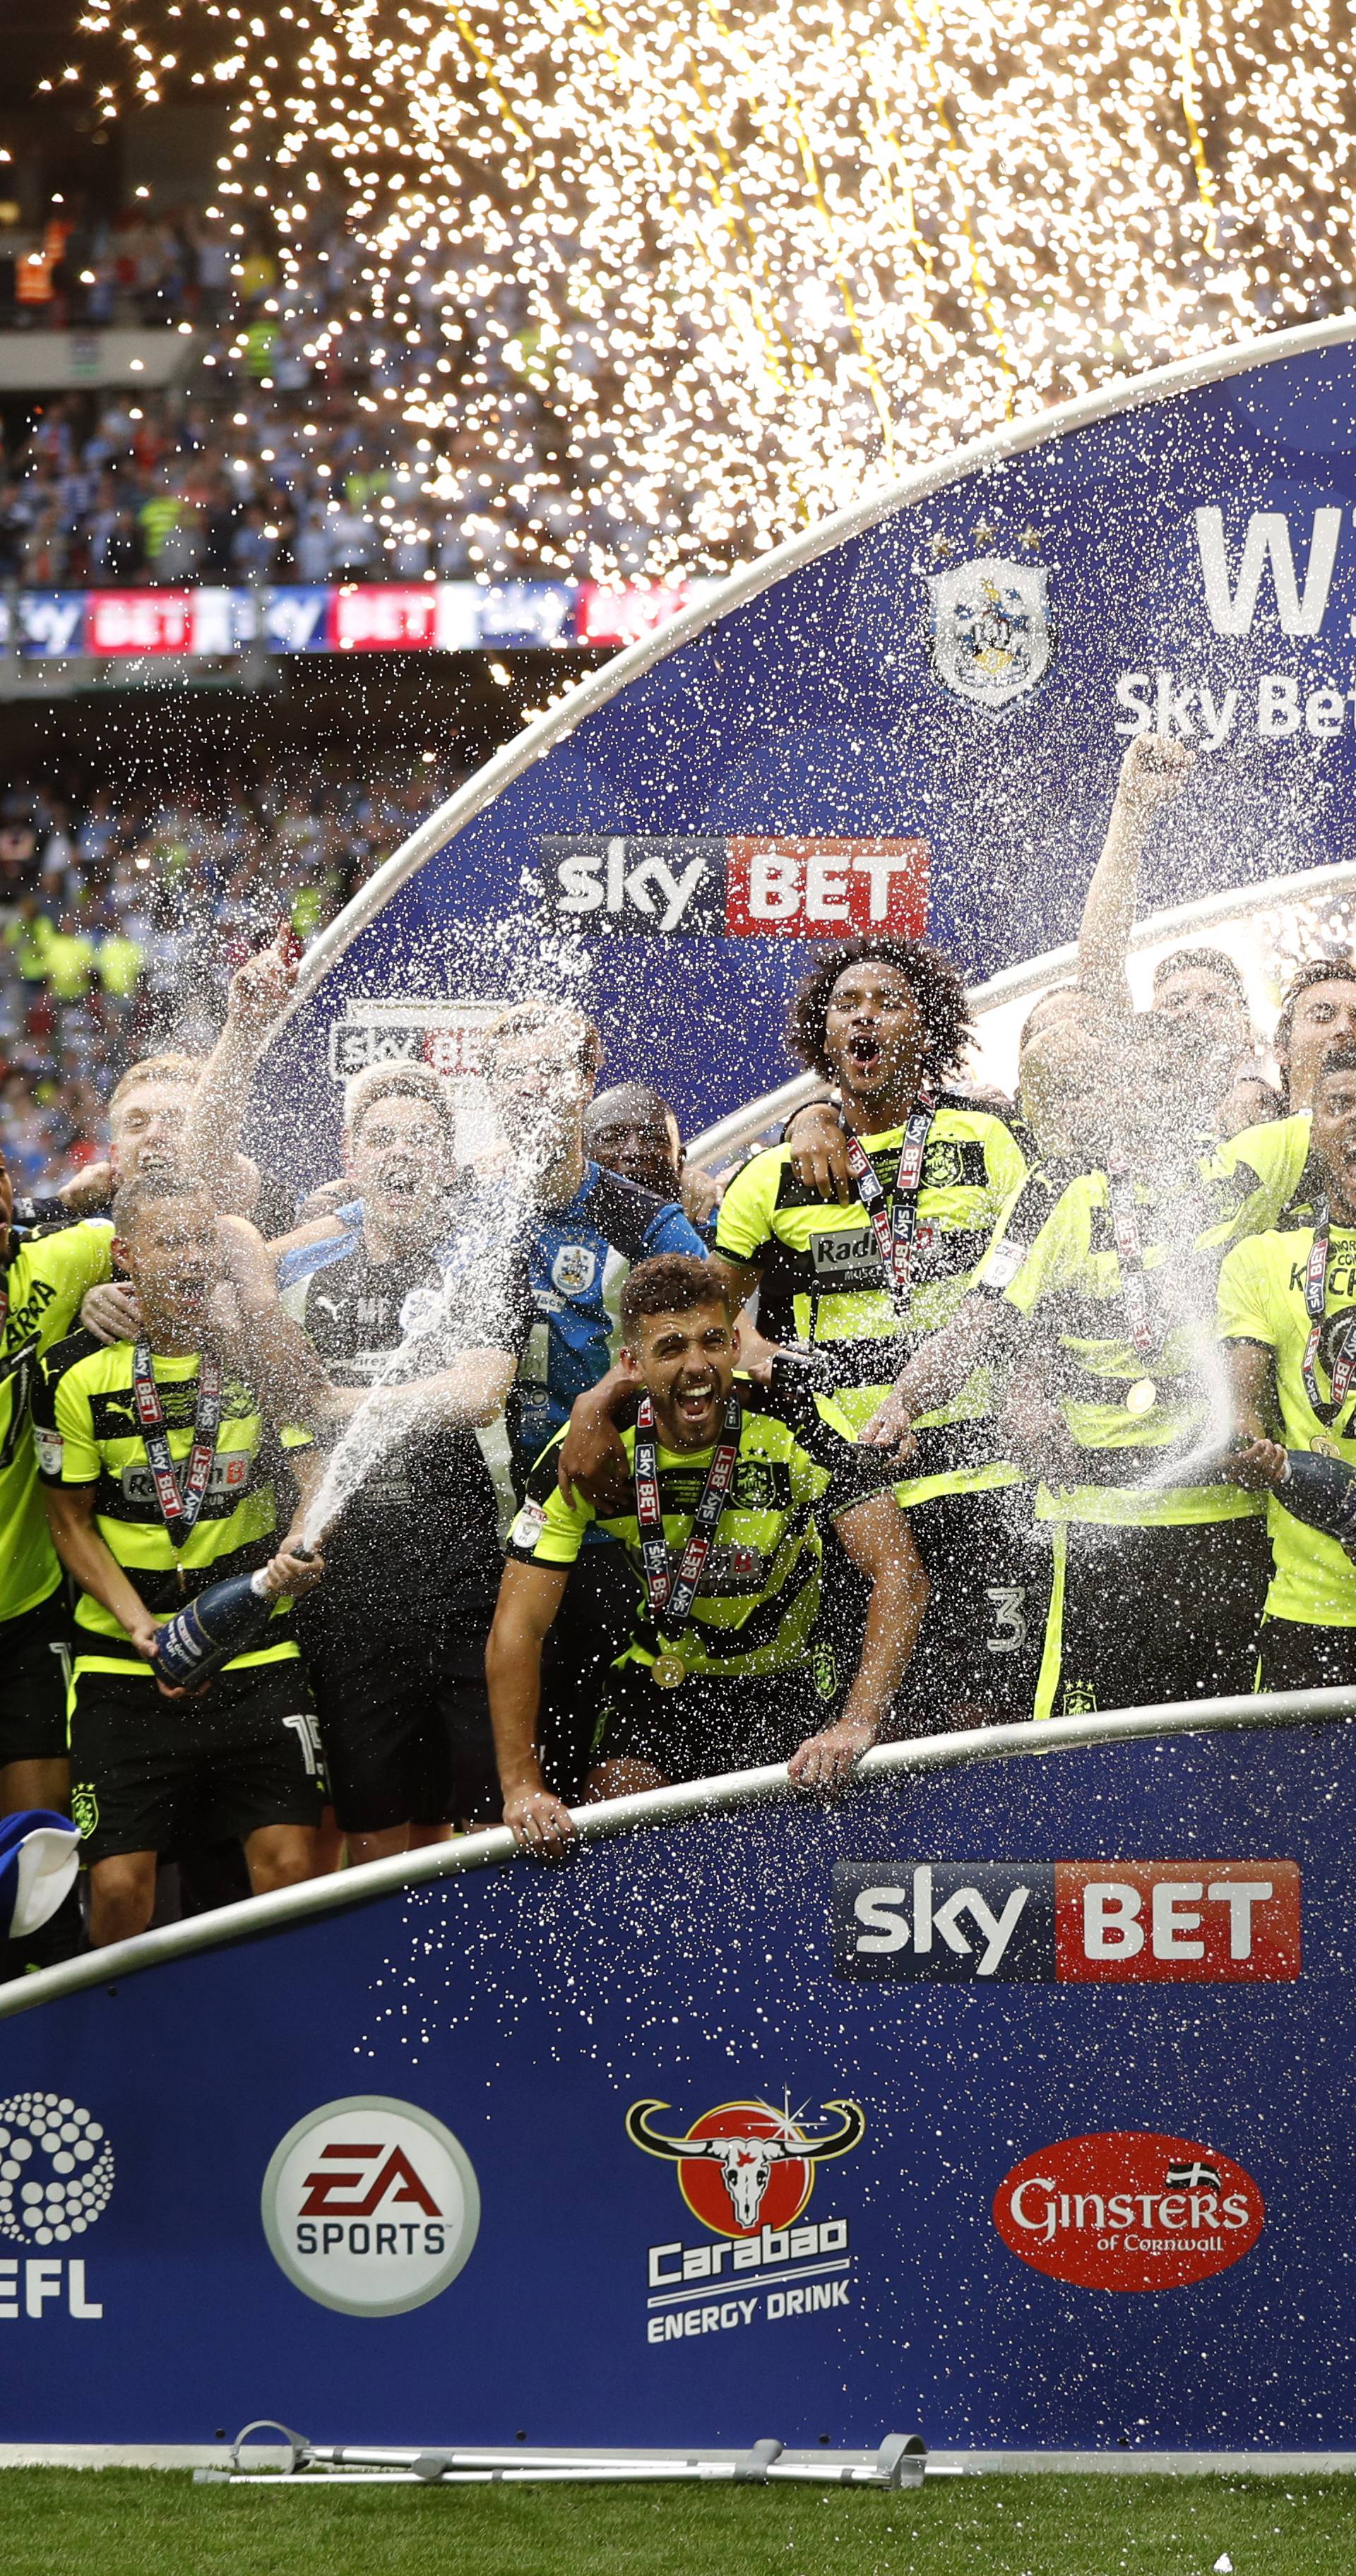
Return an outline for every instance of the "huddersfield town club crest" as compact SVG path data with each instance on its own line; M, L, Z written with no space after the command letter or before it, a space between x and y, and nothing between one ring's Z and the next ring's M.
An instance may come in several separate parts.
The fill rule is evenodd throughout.
M929 576L932 664L937 677L952 693L974 704L997 709L1035 687L1050 664L1054 639L1046 570L1039 566L989 555Z

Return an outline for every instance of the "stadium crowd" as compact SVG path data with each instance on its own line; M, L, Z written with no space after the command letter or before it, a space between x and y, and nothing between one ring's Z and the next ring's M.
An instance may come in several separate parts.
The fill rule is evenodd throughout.
M120 224L66 235L60 257L13 262L13 276L30 299L11 304L11 319L94 328L109 320L160 321L192 336L188 380L170 389L63 393L43 403L0 461L0 577L34 589L198 582L219 584L585 576L600 556L623 567L643 564L653 517L629 511L625 491L602 493L565 408L553 401L544 357L507 289L489 297L469 251L452 281L415 280L402 313L383 330L349 309L364 251L340 222L313 221L301 252L286 262L267 230L186 209L156 220L132 207ZM585 324L557 360L588 376L599 364ZM424 425L432 399L450 430Z
M116 805L105 792L74 778L65 786L12 784L0 798L0 1143L19 1193L98 1158L100 1126L110 1093L129 1064L167 1042L208 1050L220 1025L222 992L230 972L284 921L302 941L323 927L420 820L458 784L461 773L445 763L429 763L402 793L356 785L338 771L281 769L250 786L229 779L215 792L192 786L173 799Z
M1347 1548L1356 1432L1356 959L1325 956L1295 974L1273 1039L1280 1089L1264 1080L1240 975L1223 951L1186 948L1159 963L1150 1008L1135 1010L1124 970L1145 837L1192 763L1185 747L1144 736L1129 746L1070 981L1041 996L1022 1032L1016 1099L963 1087L971 1018L957 969L927 943L871 936L819 955L794 998L789 1041L820 1089L722 1184L688 1172L667 1103L637 1083L598 1091L598 1033L566 1002L528 997L490 1024L479 1065L498 1141L461 1157L449 1094L422 1061L369 1065L346 1088L341 1173L300 1209L239 1151L256 1066L297 971L282 939L235 968L225 1026L207 1058L165 1050L131 1066L109 1101L107 1157L65 1192L11 1212L1 1412L5 1659L0 1694L0 1807L72 1805L88 1860L88 1938L103 1944L151 1920L160 1863L176 1862L192 1903L286 1884L504 1817L521 1844L561 1853L578 1803L774 1762L808 1795L841 1792L864 1749L893 1735L1236 1693L1356 1683L1356 1568ZM270 1607L207 1690L187 1696L156 1671L167 1620L217 1581L251 1574ZM9 1972L86 1938L73 1901Z

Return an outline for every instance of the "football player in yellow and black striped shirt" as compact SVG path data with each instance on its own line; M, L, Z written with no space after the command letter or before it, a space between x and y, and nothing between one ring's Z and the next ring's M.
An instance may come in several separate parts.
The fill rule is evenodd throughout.
M740 1342L729 1291L717 1268L692 1256L668 1255L635 1266L621 1293L624 1358L640 1413L623 1437L626 1482L609 1509L561 1495L554 1443L541 1457L515 1525L486 1662L506 1821L525 1845L556 1846L572 1831L568 1810L546 1788L536 1745L542 1649L589 1528L595 1521L626 1550L640 1593L632 1641L616 1664L585 1794L589 1800L784 1760L802 1787L836 1787L879 1732L921 1622L927 1582L887 1483L892 1470L827 1427L805 1387L776 1397L736 1376ZM834 1522L844 1549L871 1587L864 1644L844 1700L821 1598L820 1520Z
M1312 1154L1308 1186L1313 1205L1287 1211L1275 1227L1238 1244L1225 1258L1218 1282L1218 1332L1227 1354L1237 1426L1250 1444L1234 1464L1239 1480L1266 1492L1272 1570L1260 1640L1260 1685L1269 1691L1348 1686L1356 1681L1356 1567L1341 1542L1285 1509L1286 1451L1317 1452L1356 1468L1356 1377L1351 1366L1356 1353L1356 1051L1348 1044L1331 1050L1313 1082Z
M1266 1569L1264 1537L1254 1503L1223 1470L1227 1412L1212 1349L1215 1277L1228 1243L1274 1220L1286 1197L1306 1185L1307 1120L1254 1129L1198 1158L1183 1120L1180 1081L1191 1055L1168 1020L1146 1013L1123 1023L1118 1043L1089 1068L1082 1116L1090 1167L1047 1195L1034 1183L1014 1209L966 1311L911 1364L865 1438L897 1437L920 1409L982 1356L1015 1369L1008 1410L1041 1467L1035 1514L1052 1548L1052 1595L1033 1709L1038 1717L1249 1690Z
M971 1032L964 987L950 960L921 943L867 938L829 953L796 995L790 1043L838 1091L849 1153L865 1163L847 1200L828 1201L798 1178L789 1144L757 1156L731 1181L720 1210L714 1243L738 1296L758 1294L759 1329L773 1342L807 1345L825 1419L853 1441L907 1357L954 1316L1029 1168L1025 1145L1013 1122L992 1104L946 1087ZM908 1475L895 1489L935 1585L909 1695L942 1722L947 1711L1021 1715L1029 1696L1027 1643L1039 1636L1039 1606L1027 1598L1042 1569L1029 1558L1021 1477L994 1437L990 1373L979 1368L918 1422ZM874 1220L862 1193L880 1190Z
M0 1815L34 1807L65 1810L68 1788L65 1672L71 1628L63 1596L61 1569L52 1545L38 1484L30 1415L30 1398L41 1354L72 1331L87 1290L110 1276L112 1230L106 1223L88 1222L21 1236L11 1227L12 1185L0 1154Z
M279 1490L286 1461L304 1501L317 1473L306 1432L266 1420L255 1392L212 1346L207 1308L225 1261L213 1205L197 1184L162 1171L126 1183L115 1200L113 1249L140 1300L141 1341L104 1345L79 1332L49 1354L33 1404L38 1465L56 1550L78 1590L71 1740L73 1807L91 1865L91 1935L97 1945L143 1929L153 1908L156 1861L189 1845L241 1838L256 1893L310 1876L322 1796L311 1705L287 1598L317 1579L317 1563L298 1560L291 1535L279 1543ZM266 1634L200 1695L167 1691L148 1668L161 1620L212 1582L267 1566L278 1605ZM152 1449L163 1454L176 1502L166 1504Z

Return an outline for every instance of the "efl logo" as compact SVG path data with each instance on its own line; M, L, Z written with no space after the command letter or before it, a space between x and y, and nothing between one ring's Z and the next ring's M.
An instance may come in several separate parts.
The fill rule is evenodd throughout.
M1115 1861L1042 1864L938 1863L839 1863L832 1872L835 1974L851 1981L1050 1982L1288 1982L1299 1978L1301 1962L1301 1874L1293 1861Z
M856 2102L835 2100L822 2104L823 2111L839 2115L837 2128L823 2137L808 2137L796 2120L760 2101L728 2102L700 2116L680 2139L654 2129L651 2117L669 2106L651 2098L633 2105L626 2116L626 2135L645 2152L675 2162L680 2192L694 2216L712 2231L732 2238L757 2239L764 2228L781 2231L797 2219L811 2196L817 2162L849 2153L860 2142L865 2117Z
M323 2105L294 2126L275 2149L264 2178L261 2215L271 2252L291 2281L309 2297L331 2309L359 2316L392 2316L423 2304L444 2290L464 2266L479 2233L480 2203L476 2176L462 2145L441 2123L417 2106L384 2097L352 2097Z
M80 2321L102 2319L103 2304L92 2296L84 2255L41 2253L36 2249L69 2248L86 2234L107 2208L115 2180L115 2159L101 2123L71 2099L46 2092L24 2092L0 2101L0 2236L26 2249L28 2259L0 2255L0 2321L41 2320L49 2303L60 2304L64 2288L66 2313Z
M994 2197L992 2216L1005 2246L1033 2269L1076 2286L1119 2292L1159 2291L1201 2281L1230 2266L1255 2245L1265 2222L1265 2203L1256 2182L1240 2165L1210 2146L1155 2133L1127 2130L1067 2139L1028 2156L1007 2174Z
M641 835L547 835L540 844L543 909L552 924L596 936L665 936L838 938L872 929L916 938L925 927L930 847L923 839Z

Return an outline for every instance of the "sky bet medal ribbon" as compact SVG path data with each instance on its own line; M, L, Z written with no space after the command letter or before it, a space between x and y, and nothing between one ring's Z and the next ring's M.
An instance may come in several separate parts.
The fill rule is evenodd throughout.
M727 1400L721 1437L713 1455L693 1518L692 1528L675 1573L664 1536L658 1468L655 1418L648 1394L642 1399L637 1416L634 1456L635 1501L650 1617L665 1624L659 1652L650 1668L650 1679L660 1688L676 1688L687 1679L687 1667L667 1639L678 1639L690 1615L733 1477L740 1443L741 1406L733 1390Z
M1107 1171L1112 1228L1121 1276L1121 1288L1129 1337L1140 1356L1153 1350L1154 1339L1150 1324L1148 1292L1144 1272L1142 1236L1128 1168L1123 1157L1118 1155L1108 1158ZM1152 1410L1158 1394L1154 1380L1143 1375L1129 1385L1124 1399L1127 1412L1138 1419Z
M911 1296L913 1263L918 1233L917 1204L925 1149L937 1106L931 1095L921 1093L908 1119L900 1152L892 1213L887 1217L885 1189L873 1161L856 1135L846 1131L846 1157L861 1204L871 1227L896 1315L901 1323L906 1321Z
M1326 1427L1332 1424L1346 1403L1356 1376L1356 1315L1351 1319L1343 1346L1334 1352L1330 1372L1331 1400L1324 1400L1320 1393L1315 1368L1324 1324L1331 1220L1326 1196L1316 1208L1313 1241L1305 1267L1304 1292L1309 1329L1302 1360L1302 1375L1307 1401L1318 1420Z
M218 1358L201 1356L192 1447L182 1488L173 1463L162 1401L155 1381L150 1351L144 1340L136 1343L133 1358L134 1400L158 1506L171 1544L180 1550L191 1535L209 1487L221 1417L223 1372ZM181 1588L185 1582L182 1565L178 1569Z

